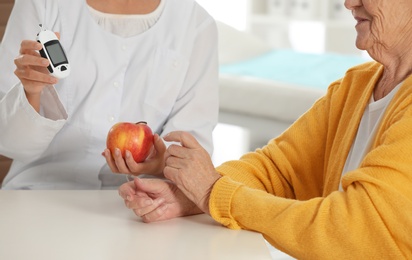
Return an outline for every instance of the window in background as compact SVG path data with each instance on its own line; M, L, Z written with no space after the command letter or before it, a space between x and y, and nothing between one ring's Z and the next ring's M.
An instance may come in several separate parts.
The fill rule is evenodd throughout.
M246 20L248 4L247 1L249 0L197 0L197 2L207 10L215 19L225 23L239 30L246 30Z
M323 53L325 50L325 28L322 23L310 21L296 21L290 23L289 28L289 38L290 44L293 49L297 51L313 53Z
M248 27L247 23L248 15L251 7L247 0L221 0L217 1L211 0L196 0L202 6L217 20L227 24L239 30L244 31ZM290 47L299 51L317 53L322 53L325 47L324 44L325 33L322 24L314 22L295 22L290 24L289 29L289 37Z

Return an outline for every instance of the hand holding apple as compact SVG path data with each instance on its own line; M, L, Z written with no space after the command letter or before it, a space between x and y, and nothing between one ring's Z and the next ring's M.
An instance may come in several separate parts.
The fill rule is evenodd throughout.
M130 151L134 160L138 163L144 161L150 153L153 146L153 141L154 139L152 131L146 122L131 123L127 122L120 122L112 126L108 133L107 138L106 144L112 155L115 154L115 150L116 148L120 149L121 154L123 158L126 158L126 151Z
M136 160L134 158L131 150L124 149L123 152L120 146L112 145L107 144L107 148L105 150L102 155L104 156L108 165L113 173L131 174L136 176L142 174L148 174L153 175L162 176L165 163L165 157L166 147L162 139L158 134L152 135L152 141L146 143L150 143L151 148L149 149L149 153L143 161L144 162L139 162ZM144 129L150 128L144 122L138 127L144 126ZM109 132L107 139L109 139L109 135L115 135ZM145 136L148 136L150 140L150 134ZM114 139L116 138L111 137L110 140ZM134 125L132 122L128 124Z

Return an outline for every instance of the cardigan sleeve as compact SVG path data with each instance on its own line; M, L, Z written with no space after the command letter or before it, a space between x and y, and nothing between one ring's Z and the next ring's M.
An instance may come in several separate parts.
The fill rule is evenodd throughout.
M232 229L246 229L259 232L275 247L299 259L372 259L376 258L393 259L412 258L412 241L410 237L412 230L412 162L412 131L412 113L409 104L398 104L389 109L382 124L375 143L371 150L365 157L360 168L346 174L342 180L344 191L335 191L325 196L317 196L312 190L316 187L315 182L321 181L312 167L307 170L307 176L315 176L313 181L304 176L304 181L299 180L303 174L295 171L284 172L287 167L282 168L270 161L289 159L276 164L285 165L306 164L309 157L302 156L300 153L282 152L281 146L284 136L273 142L261 151L249 155L237 162L232 162L218 169L223 176L213 187L209 204L211 215L215 220ZM310 146L311 135L302 134L301 138L295 137L296 142L303 142L303 149L314 157L322 154L312 152L322 148L313 143ZM305 117L309 125L313 112L313 108ZM322 158L311 157L317 164ZM297 125L304 127L302 118ZM289 135L294 126L283 135ZM303 196L290 196L293 194L303 194ZM335 173L339 178L341 173ZM319 101L315 107L320 105Z
M331 85L329 92L326 96L318 100L312 107L312 108L299 118L295 123L279 136L269 141L267 145L262 148L250 153L246 154L236 161L229 161L216 168L223 175L229 175L235 181L245 184L250 187L264 191L275 195L292 199L307 199L316 196L321 196L323 192L323 187L325 156L326 151L325 142L318 142L315 136L321 140L327 140L329 117L328 110L329 112L330 102L328 96L333 95L333 89L339 86L339 80Z

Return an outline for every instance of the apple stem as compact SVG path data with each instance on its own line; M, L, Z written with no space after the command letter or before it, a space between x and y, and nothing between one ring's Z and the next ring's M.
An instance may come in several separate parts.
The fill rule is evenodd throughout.
M147 125L147 122L145 121L140 121L134 124L137 124L135 125L139 124L143 124Z

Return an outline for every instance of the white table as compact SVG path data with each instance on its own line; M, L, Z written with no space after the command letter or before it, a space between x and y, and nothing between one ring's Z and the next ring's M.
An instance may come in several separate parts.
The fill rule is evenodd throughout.
M58 260L97 260L114 259L118 260L137 259L177 259L181 260L186 259L195 260L206 259L249 259L271 259L270 253L261 234L244 230L240 231L227 229L216 223L207 215L200 215L147 224L142 221L123 205L123 201L115 191L0 191L0 259L15 260L25 259Z

